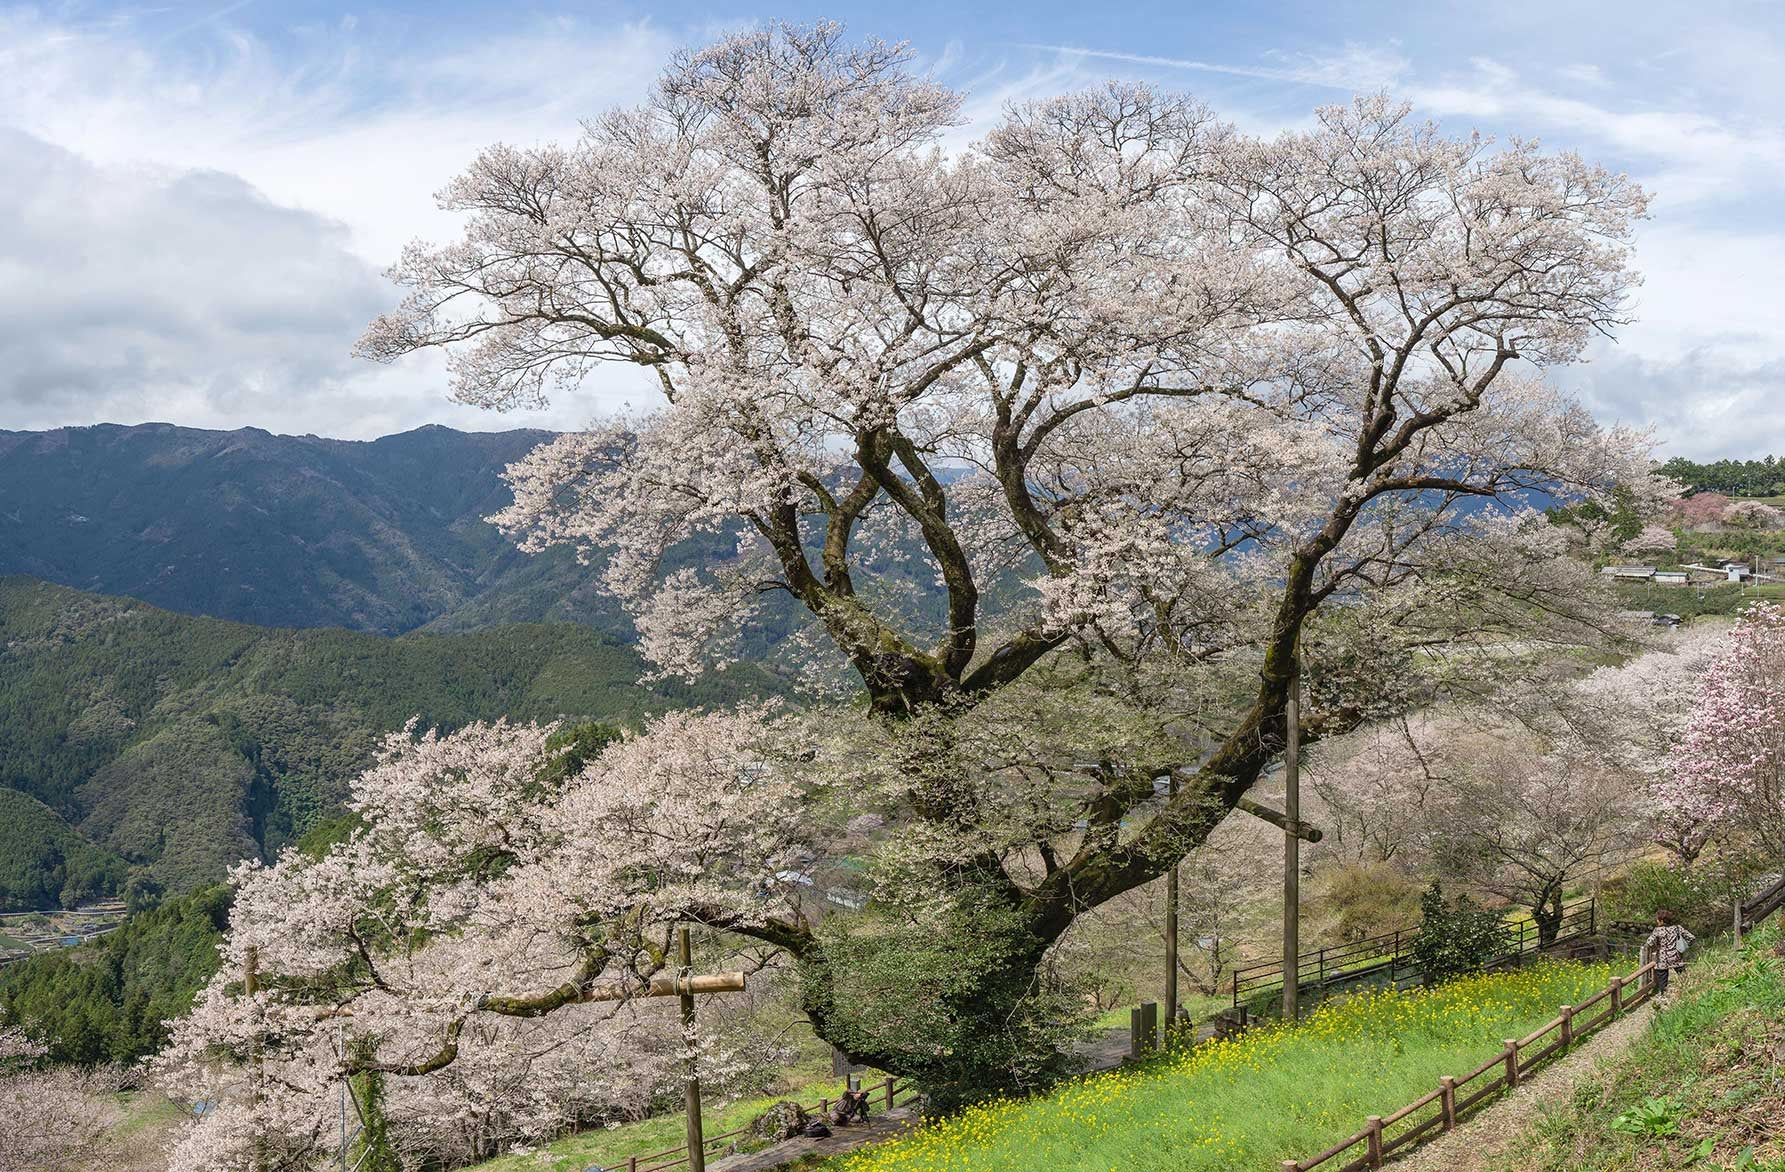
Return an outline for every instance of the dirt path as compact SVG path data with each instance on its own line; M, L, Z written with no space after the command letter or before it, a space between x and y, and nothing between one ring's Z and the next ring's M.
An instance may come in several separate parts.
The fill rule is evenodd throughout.
M1581 1082L1593 1075L1596 1067L1621 1055L1647 1028L1653 1015L1652 1004L1643 1006L1594 1034L1573 1052L1541 1070L1450 1133L1415 1149L1408 1157L1391 1162L1396 1172L1489 1172L1519 1139L1526 1127L1550 1103L1565 1100Z

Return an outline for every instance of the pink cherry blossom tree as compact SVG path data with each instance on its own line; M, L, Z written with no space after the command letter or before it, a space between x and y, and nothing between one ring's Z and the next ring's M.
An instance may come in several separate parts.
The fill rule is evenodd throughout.
M115 1089L115 1079L109 1086L102 1072L42 1065L44 1050L16 1026L0 1026L0 1172L71 1172L88 1167L106 1145L108 1129L117 1122L120 1114L109 1092Z
M802 916L785 875L796 863L799 794L773 747L782 725L771 710L757 708L716 715L671 715L608 747L584 768L562 769L547 727L475 724L450 735L394 733L375 767L355 781L350 806L364 826L319 859L289 849L272 867L245 862L232 877L237 893L222 966L156 1061L158 1079L174 1094L217 1105L182 1139L173 1164L180 1169L306 1167L336 1146L341 1080L376 1080L389 1128L410 1155L490 1156L491 1145L547 1135L571 1121L636 1113L655 1094L680 1084L683 1059L693 1052L709 1085L720 1090L781 1051L710 1030L685 1038L673 1002L628 998L668 965L671 931L691 905L741 927Z
M1622 547L1625 552L1633 555L1671 557L1677 551L1678 539L1674 532L1660 525L1645 525L1637 534L1624 542Z
M1697 492L1679 499L1673 505L1672 510L1679 523L1689 528L1720 521L1722 513L1731 503L1730 498L1720 493L1712 492Z
M1740 616L1725 644L1700 675L1685 728L1672 757L1672 777L1660 788L1660 800L1670 816L1700 828L1700 835L1737 851L1753 849L1771 861L1785 855L1785 606L1757 602Z
M1306 648L1311 737L1355 726L1446 679L1505 673L1547 645L1600 637L1595 584L1534 506L1561 497L1657 499L1645 435L1604 429L1541 376L1625 319L1629 231L1646 198L1627 178L1531 144L1448 137L1382 97L1320 110L1311 128L1265 140L1238 132L1191 99L1125 83L1013 107L970 148L945 151L961 97L911 72L906 51L823 26L754 29L673 61L644 105L596 117L573 146L488 149L442 197L467 220L461 241L409 248L393 272L409 293L361 342L373 359L445 350L460 400L499 409L574 390L599 365L638 367L662 403L547 443L509 470L516 500L497 520L529 550L563 543L604 558L603 584L628 607L656 670L688 676L725 661L775 598L794 606L813 684L850 672L867 700L794 721L754 711L684 719L610 750L556 800L527 782L542 734L505 729L393 747L380 779L360 789L367 834L314 868L289 861L244 877L231 956L310 980L347 966L375 1021L376 1070L426 1079L463 1060L474 1022L576 1012L602 980L659 966L666 924L681 917L784 951L798 962L805 1011L819 1034L883 1068L982 1092L1027 1077L1006 1044L1049 951L1080 913L1159 877L1235 809L1282 748L1293 658ZM880 921L852 936L847 916L815 919L777 883L792 826L839 806L831 851L864 813L883 821L849 847L870 859ZM216 985L181 1051L192 1059L264 1032L239 1018L245 998ZM876 960L875 950L938 943L955 959L933 972ZM736 538L735 557L688 567L671 555L689 537ZM896 1000L925 1031L869 1020Z
M1745 500L1732 503L1722 509L1718 519L1724 524L1741 528L1764 529L1776 529L1785 527L1785 511L1759 501Z

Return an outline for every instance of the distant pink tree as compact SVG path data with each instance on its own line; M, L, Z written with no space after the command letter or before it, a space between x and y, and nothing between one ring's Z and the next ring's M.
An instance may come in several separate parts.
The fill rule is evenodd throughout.
M1677 537L1670 529L1657 525L1646 525L1636 535L1625 542L1623 547L1626 553L1642 555L1671 555L1676 551L1678 543Z
M1785 527L1785 511L1758 501L1746 500L1732 503L1721 511L1720 520L1725 524L1744 528L1771 529Z
M1678 500L1674 504L1674 510L1679 522L1689 527L1720 521L1724 509L1730 505L1730 499L1722 494L1711 492L1701 492Z
M1673 759L1673 779L1662 787L1661 798L1672 814L1700 819L1713 839L1730 845L1755 847L1774 858L1785 852L1785 607L1764 602L1748 609L1740 618L1725 647L1700 678L1695 704Z

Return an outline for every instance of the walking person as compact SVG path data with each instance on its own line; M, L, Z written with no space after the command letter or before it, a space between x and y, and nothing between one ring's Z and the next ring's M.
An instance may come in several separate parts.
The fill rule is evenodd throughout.
M1684 967L1684 953L1695 938L1685 927L1677 923L1677 918L1671 910L1663 908L1657 911L1655 928L1645 942L1644 951L1655 962L1654 986L1656 998L1666 994L1673 974Z

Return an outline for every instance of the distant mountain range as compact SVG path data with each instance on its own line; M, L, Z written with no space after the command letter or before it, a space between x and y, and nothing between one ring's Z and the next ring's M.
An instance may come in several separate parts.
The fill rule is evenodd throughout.
M595 574L566 550L524 555L482 518L509 502L501 470L551 435L536 429L474 434L432 426L367 442L275 435L253 428L224 432L146 423L0 433L0 573L19 573L84 590L131 596L177 612L283 627L342 627L391 635L416 629L463 630L507 622L577 622L629 642L632 626L612 601L601 596Z

